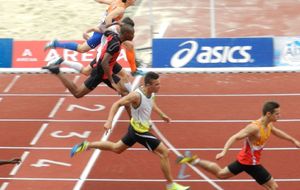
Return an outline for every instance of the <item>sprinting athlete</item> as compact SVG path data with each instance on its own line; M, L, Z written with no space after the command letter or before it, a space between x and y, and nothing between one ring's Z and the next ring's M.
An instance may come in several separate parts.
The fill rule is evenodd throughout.
M152 72L147 72L144 78L144 85L115 102L110 109L108 118L103 128L108 132L112 127L113 119L118 109L122 106L129 105L131 109L132 116L129 124L128 131L123 137L123 138L116 142L106 141L89 142L85 141L74 146L71 151L71 157L78 153L82 152L89 149L98 149L106 151L111 151L120 154L137 143L142 145L159 157L160 161L161 169L167 182L166 190L188 190L189 186L183 186L174 182L171 171L169 160L169 151L162 141L160 140L151 133L151 123L150 119L152 111L158 114L164 121L169 122L171 120L158 106L155 101L155 94L159 92L160 86L159 74Z
M262 113L262 117L257 120L252 122L244 128L229 138L225 144L222 152L216 155L217 160L223 158L228 151L231 146L238 140L245 139L245 144L241 151L238 153L236 161L233 162L226 167L222 169L217 163L205 160L200 159L196 156L188 157L179 157L178 160L179 163L191 163L192 165L200 167L216 176L221 179L226 179L235 176L242 172L245 172L255 179L257 183L264 187L267 190L275 190L279 187L271 175L260 163L261 154L264 147L271 134L271 133L276 136L282 139L288 140L296 145L296 147L300 148L300 142L283 131L275 127L273 124L275 122L279 119L280 115L280 106L277 102L271 101L267 101L263 106Z
M116 21L117 21L121 20L125 12L126 8L134 4L136 0L96 0L96 2L97 2L110 5L109 6L104 14L105 15L100 18L99 24L96 28L102 28L102 29ZM45 50L49 49L50 48L60 48L67 49L80 52L80 53L84 53L98 46L101 42L101 38L103 34L99 31L94 31L93 35L90 38L87 33L93 31L89 28L83 35L85 39L87 39L83 44L79 44L75 42L59 42L61 41L54 40L50 42L45 46Z

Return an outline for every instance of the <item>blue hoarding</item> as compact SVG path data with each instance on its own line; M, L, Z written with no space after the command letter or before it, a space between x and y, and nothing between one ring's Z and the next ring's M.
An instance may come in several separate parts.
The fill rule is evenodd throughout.
M269 67L273 66L273 38L208 38L188 39L190 38L182 39L169 39L153 39L153 62L152 67L159 68L176 68L187 67L191 68L196 67L204 68L221 67Z
M12 50L13 44L13 39L0 39L0 68L7 68L11 67L12 61L12 54L13 48Z

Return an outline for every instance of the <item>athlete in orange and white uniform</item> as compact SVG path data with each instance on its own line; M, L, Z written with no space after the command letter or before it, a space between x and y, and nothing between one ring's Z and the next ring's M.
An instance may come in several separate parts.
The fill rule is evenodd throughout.
M283 131L275 127L273 124L275 122L279 119L280 113L280 106L277 102L269 101L264 104L262 111L263 114L261 118L251 123L241 130L229 138L225 144L222 152L216 155L217 160L223 158L230 148L236 141L240 140L245 139L245 144L244 146L237 156L237 160L230 164L225 168L221 168L217 163L206 160L199 159L197 156L189 157L182 157L178 159L178 163L190 163L196 166L200 167L213 174L217 177L221 179L226 179L234 176L242 172L245 172L254 178L256 181L258 183L268 190L275 190L279 187L271 175L260 163L260 159L263 148L269 138L271 133L278 137L289 141L294 143L296 147L300 147L300 142Z
M96 47L100 44L103 33L100 32L100 30L96 31L95 32L95 28L102 28L110 24L115 21L119 21L123 16L127 7L134 5L135 1L136 0L95 0L96 2L109 5L103 16L101 16L99 23L96 27L91 28L84 32L83 37L86 41L84 43L80 44L79 44L75 42L61 42L57 40L54 40L50 42L45 46L45 50L52 48L60 48L67 49L80 52L80 53L84 53ZM87 34L93 31L93 35L91 37Z
M258 139L257 139L253 142L251 142L250 138L247 137L245 141L245 145L244 146L237 156L237 161L238 159L239 163L247 165L256 165L260 164L261 153L266 143L270 136L272 127L271 124L270 124L265 127L262 124L260 120L258 120L253 122L252 121L252 125L256 125L259 130L259 132Z

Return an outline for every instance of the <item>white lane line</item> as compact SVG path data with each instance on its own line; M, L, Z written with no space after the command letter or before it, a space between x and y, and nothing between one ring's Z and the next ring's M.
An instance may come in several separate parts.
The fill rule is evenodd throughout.
M0 150L40 150L71 150L71 147L10 147L6 146L8 147L0 147ZM186 150L193 151L220 151L224 149L222 147L218 148L191 148L185 147L187 148L177 148L174 150L181 151L188 151ZM270 148L264 148L264 151L299 151L299 148L291 147L274 147ZM145 148L129 148L128 151L149 151ZM233 151L239 151L242 149L240 148L231 148L228 150ZM171 151L173 151L172 147L168 149Z
M10 83L4 90L4 93L6 93L10 91L13 86L17 81L20 77L20 75L16 75Z
M35 136L31 142L30 145L35 145L41 136L48 126L48 123L44 123L41 127L40 129Z
M55 106L51 112L48 117L51 118L53 118L63 103L65 99L66 98L60 98Z
M0 102L2 102L3 98L1 96L0 98Z
M211 33L211 37L214 38L216 37L216 20L215 13L216 15L215 8L215 0L210 0L210 19Z
M80 190L83 184L86 180L89 174L97 159L101 153L101 150L97 149L95 149L91 157L83 171L79 179L75 185L73 189L74 190ZM104 133L104 135L102 136L100 141L106 141L112 133L113 130L124 109L124 107L120 107L122 108L119 108L114 118L113 117L112 128L109 133ZM137 76L133 82L132 87L134 89L138 86L142 77L141 76Z
M106 120L65 120L47 119L0 119L0 122L64 122L75 123L79 122L86 123L93 123L106 122ZM246 123L254 121L252 120L254 119L250 119L248 120L172 120L172 123ZM300 119L280 119L282 120L278 120L277 122L300 122ZM151 120L157 123L162 123L165 121L159 120ZM117 122L127 122L130 120L120 120Z
M0 186L0 190L6 190L6 189L9 184L9 182L5 182Z
M136 179L130 178L132 179L120 178L122 179L116 178L113 179L109 178L95 178L91 179L86 179L86 181L99 182L148 182L163 182L167 181L163 179ZM0 177L0 180L4 180L21 181L76 181L79 179L75 178L16 178L4 177ZM227 179L225 180L213 179L210 181L221 183L232 183L249 182L253 182L256 180L250 179ZM300 182L300 178L278 178L280 179L275 179L276 182ZM207 181L202 179L185 179L183 180L175 180L173 181L180 182L192 182L199 183L199 182L203 183L207 183Z
M152 128L156 133L159 137L166 145L168 147L178 156L183 156L180 152L176 150L176 149L164 136L155 125L156 124L152 123ZM211 185L216 189L219 190L223 190L223 188L219 186L219 185L212 181L212 179L211 179L203 173L197 168L196 167L189 164L187 165L200 176L207 182Z
M300 93L262 93L260 94L250 93L248 94L160 94L156 96L161 97L159 96L164 97L257 97L266 97L275 96L273 97L280 96L278 97L287 96L300 96ZM6 94L0 93L0 96L5 97L58 97L73 97L73 95L71 94ZM106 94L108 95L100 94L87 94L89 95L85 95L85 97L119 97L119 95L113 94Z
M29 155L29 151L25 151L21 157L21 161L22 160L20 164L16 165L15 166L12 170L9 175L13 176L14 175L15 175L25 160L28 156Z

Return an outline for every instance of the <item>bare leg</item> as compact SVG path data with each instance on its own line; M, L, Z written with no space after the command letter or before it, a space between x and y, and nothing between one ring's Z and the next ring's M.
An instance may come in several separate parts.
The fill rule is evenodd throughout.
M86 41L83 43L78 45L77 47L77 51L81 53L83 53L87 52L92 49L87 43Z
M199 166L208 172L216 176L217 178L222 179L226 179L231 177L235 175L229 171L228 167L222 168L217 164L217 163L205 160L198 160L200 159L196 160L194 164L195 166Z
M65 78L64 74L60 73L56 75L67 89L75 96L73 97L80 98L92 91L93 90L88 89L84 84L79 87L72 81L66 77Z
M274 180L274 178L271 178L269 181L262 185L266 190L274 190L278 189L278 185Z
M160 162L162 171L168 183L172 183L173 181L173 179L171 175L171 170L169 160L169 155L168 157L169 151L166 146L162 143L160 143L160 145L155 149L154 153L158 155L160 158Z
M126 145L120 140L121 141L116 142L116 143L108 141L101 141L91 142L89 143L87 148L89 149L90 148L98 149L103 150L111 151L119 154L126 150L128 148L130 148Z

